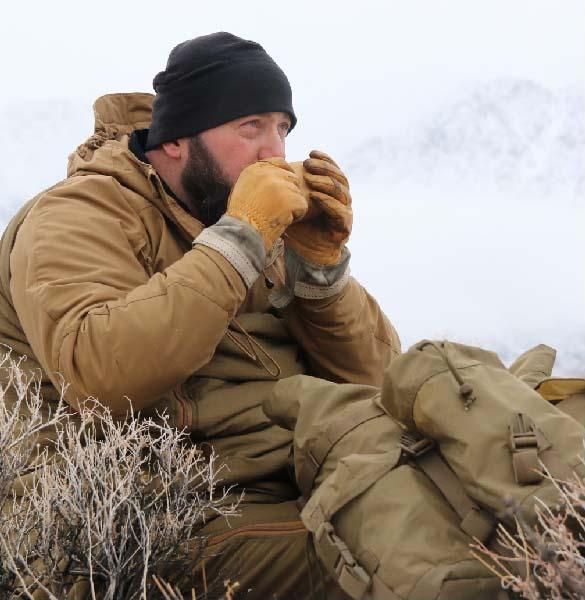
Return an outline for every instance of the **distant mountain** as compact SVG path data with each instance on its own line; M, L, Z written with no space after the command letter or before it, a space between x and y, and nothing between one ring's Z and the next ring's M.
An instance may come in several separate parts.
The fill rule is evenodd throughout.
M386 135L372 138L362 143L351 152L344 162L353 179L383 181L387 186L406 181L436 186L469 184L504 189L521 187L524 192L548 195L559 192L574 197L583 196L585 189L585 90L577 88L554 91L532 81L514 80L496 80L468 90L449 104L438 109L436 113Z

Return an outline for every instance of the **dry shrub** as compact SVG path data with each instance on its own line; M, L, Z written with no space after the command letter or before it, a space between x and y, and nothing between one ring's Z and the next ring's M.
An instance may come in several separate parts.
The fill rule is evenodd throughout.
M536 526L530 526L521 518L517 509L512 505L508 507L509 515L514 517L517 531L513 534L503 526L499 526L497 536L498 550L489 549L483 544L473 545L473 554L501 579L503 587L514 593L517 597L529 600L576 600L585 598L585 482L578 478L566 481L558 481L546 474L555 484L559 493L559 504L552 510L541 502L536 505Z
M161 597L153 576L163 577L172 584L183 586L206 543L197 537L198 528L212 516L236 514L237 506L229 489L220 489L216 457L203 455L186 434L167 425L163 418L159 421L138 419L131 414L125 419L119 419L93 401L75 418L70 417L63 402L49 416L43 406L38 380L29 376L7 355L0 364L8 382L0 391L0 499L3 509L0 519L0 597L61 600L68 596L109 600ZM51 443L38 444L40 437L49 427L57 430ZM3 401L8 387L17 392L17 401L9 405ZM14 481L20 481L21 492L16 494Z

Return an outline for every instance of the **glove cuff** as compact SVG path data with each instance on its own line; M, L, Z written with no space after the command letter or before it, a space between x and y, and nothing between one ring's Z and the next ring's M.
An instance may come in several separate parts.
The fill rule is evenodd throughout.
M262 271L266 260L266 252L262 238L256 229L247 223L234 217L224 215L213 225L204 229L193 241L193 246L202 245L215 250L228 260L240 275L248 289L253 285Z
M273 290L269 297L270 303L277 308L282 308L288 305L294 297L314 300L328 298L338 294L343 290L349 281L350 271L349 267L350 253L347 247L343 249L340 260L337 264L324 266L312 263L302 257L289 247L285 245L285 263L286 279L285 283L281 288Z

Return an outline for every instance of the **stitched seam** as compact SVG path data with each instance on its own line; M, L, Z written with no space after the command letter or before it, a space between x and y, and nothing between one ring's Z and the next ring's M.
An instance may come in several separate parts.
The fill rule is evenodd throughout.
M208 540L208 546L216 545L235 538L246 537L270 537L278 535L284 535L302 533L306 533L307 529L302 520L297 521L269 523L263 523L252 525L248 525L220 534L210 536Z
M415 422L414 417L414 404L418 395L423 387L432 379L444 373L449 371L449 367L446 364L445 367L439 370L428 375L417 387L413 389L414 394L413 395L414 400L413 401L410 408L410 417L413 423ZM455 367L460 371L466 369L473 368L485 364L480 361L475 360L472 364L467 365L463 367Z
M340 292L347 284L349 280L349 269L347 269L339 280L329 286L325 287L319 286L298 281L296 283L294 292L297 297L308 299L320 299L330 297Z
M259 273L245 253L232 242L209 230L205 230L194 240L194 246L201 245L208 247L218 252L228 260L241 276L245 283L247 288L251 287L258 277Z
M385 339L378 335L374 333L373 336L376 340L392 349L396 354L399 354L397 350L394 347L391 341Z
M220 243L214 240L203 240L196 243L200 245L211 248L221 254L238 272L242 277L247 287L249 288L255 280L254 276L258 273L253 267L247 258L237 251L236 251L234 247L227 243Z

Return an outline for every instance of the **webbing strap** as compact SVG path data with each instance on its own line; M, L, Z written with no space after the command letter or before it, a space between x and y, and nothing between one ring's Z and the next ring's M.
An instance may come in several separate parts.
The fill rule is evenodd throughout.
M551 443L547 440L543 432L538 429L532 419L523 413L518 413L512 419L509 426L510 434L510 449L512 453L512 464L516 482L521 485L532 485L540 483L544 477L542 470L542 464L554 479L566 480L573 475L573 471L563 460L560 454L553 450Z
M462 483L436 450L433 443L424 437L415 441L416 447L423 449L415 453L409 451L408 443L412 441L412 437L403 437L402 446L411 459L419 466L421 470L439 489L451 507L457 514L462 521L458 524L464 532L471 537L476 538L482 542L486 542L493 532L496 526L496 521L488 513L484 511L468 496Z
M543 478L540 468L538 452L539 452L539 442L535 425L533 421L526 415L519 413L512 417L509 427L510 438L509 443L512 454L512 462L513 470L516 481L519 485L526 485L537 484L541 482Z
M323 521L315 533L314 540L320 558L328 570L335 578L340 587L354 600L360 600L371 585L371 579L367 572L359 565L346 545L335 533L334 529L330 522Z
M392 591L382 580L378 574L374 573L372 576L372 581L371 586L364 598L364 600L403 600L403 596L399 596Z
M297 472L297 482L304 497L308 498L311 494L315 478L321 466L331 449L346 435L361 424L386 414L383 409L372 402L367 407L359 406L359 410L344 412L330 423L322 436L313 440L306 449L300 466Z
M437 452L430 452L415 460L421 469L438 488L461 519L460 526L462 530L470 536L484 542L490 537L496 526L495 520L478 506L468 495L459 479L442 459Z

